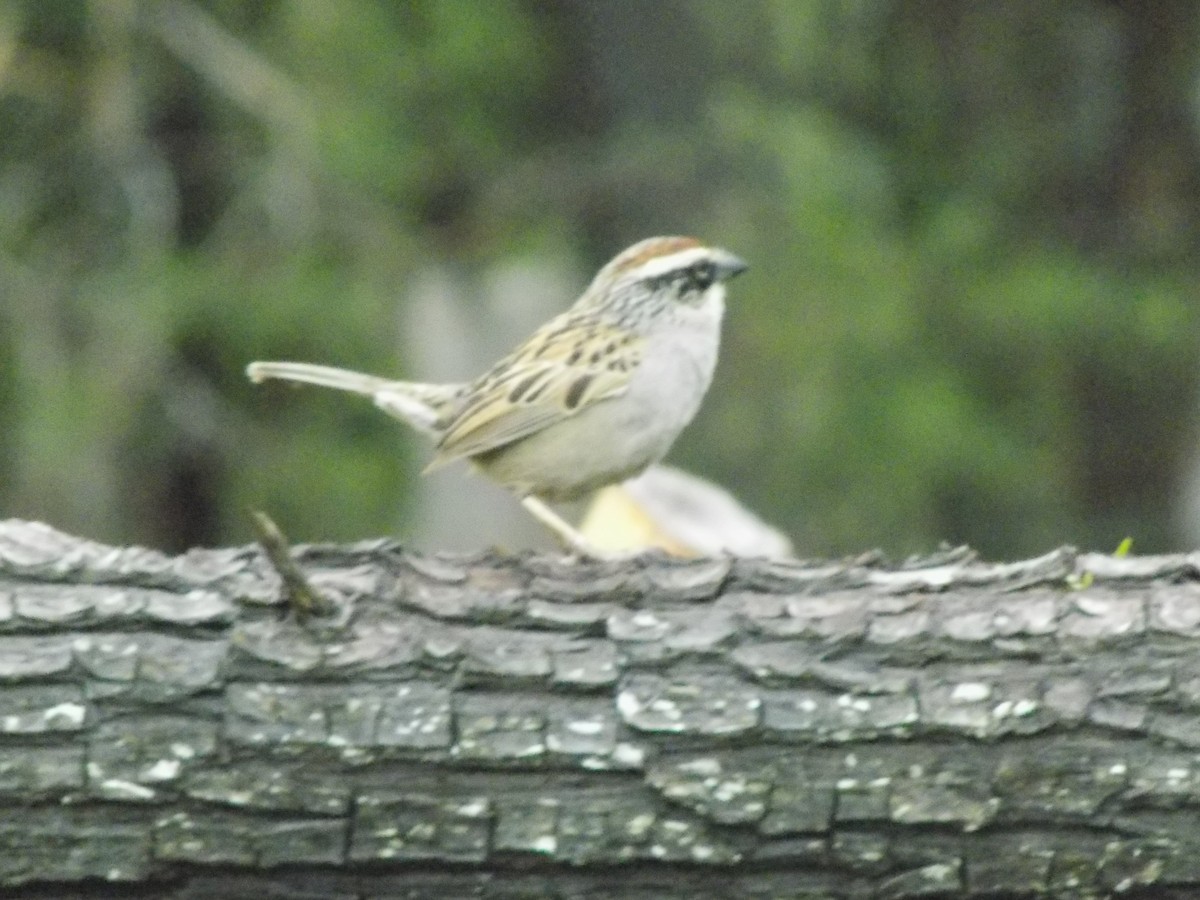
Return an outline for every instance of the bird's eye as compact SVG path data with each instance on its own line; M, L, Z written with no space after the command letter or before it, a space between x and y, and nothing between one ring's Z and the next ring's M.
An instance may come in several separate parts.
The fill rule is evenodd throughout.
M698 263L691 268L689 274L689 281L692 286L701 291L705 290L712 285L716 278L716 273L715 268L712 262L707 261Z

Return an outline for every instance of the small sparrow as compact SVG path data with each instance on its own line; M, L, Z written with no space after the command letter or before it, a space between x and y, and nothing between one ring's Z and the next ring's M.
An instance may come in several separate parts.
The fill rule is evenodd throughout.
M435 455L426 472L462 458L516 495L528 511L580 554L597 555L583 535L554 512L546 503L574 499L637 474L660 460L696 413L711 381L717 358L726 281L747 268L735 255L686 237L654 237L632 245L604 266L572 307L549 322L478 378L467 383L431 384L391 380L337 368L296 362L253 362L246 372L255 383L270 379L308 383L369 396L379 408L435 438Z

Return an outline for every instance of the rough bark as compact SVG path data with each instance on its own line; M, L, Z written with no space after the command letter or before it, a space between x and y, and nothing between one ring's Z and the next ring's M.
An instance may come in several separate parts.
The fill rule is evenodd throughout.
M333 619L299 624L281 599L278 578L255 547L193 552L178 557L81 541L35 523L0 522L0 894L6 896L342 898L425 897L645 897L1192 896L1200 877L1200 556L1114 559L1059 550L1033 561L990 566L959 550L897 566L876 557L830 563L730 560L583 563L551 557L418 556L391 542L297 548L298 562L340 611Z

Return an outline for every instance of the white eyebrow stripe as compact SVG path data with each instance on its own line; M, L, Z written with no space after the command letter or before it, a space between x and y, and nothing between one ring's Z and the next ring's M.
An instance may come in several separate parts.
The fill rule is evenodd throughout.
M626 277L638 280L653 278L681 269L712 256L710 249L706 247L694 247L650 259L638 266L627 271Z

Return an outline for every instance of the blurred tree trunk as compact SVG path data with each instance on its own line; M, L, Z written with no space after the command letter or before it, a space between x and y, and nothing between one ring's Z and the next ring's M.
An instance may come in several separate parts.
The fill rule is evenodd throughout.
M0 880L5 896L119 897L150 889L161 897L425 897L1010 896L1187 895L1200 887L1200 841L1193 824L1200 788L1199 570L1193 557L1114 560L1062 551L1022 563L986 566L960 550L897 568L872 557L838 563L655 559L589 564L547 557L419 556L388 542L300 548L296 555L314 585L340 606L337 616L301 626L278 595L278 580L255 548L190 552L182 557L90 544L29 522L0 523Z

